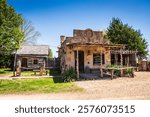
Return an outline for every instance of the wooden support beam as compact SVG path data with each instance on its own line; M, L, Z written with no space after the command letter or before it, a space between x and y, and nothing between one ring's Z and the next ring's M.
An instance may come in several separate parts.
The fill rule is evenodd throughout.
M137 53L135 53L135 65L137 68Z
M139 63L138 62L137 53L135 53L135 63L136 71L139 71Z
M129 66L129 53L127 56L127 66Z
M16 65L17 53L17 49L15 49L14 52L14 60L13 73L14 78L16 75L15 70L16 72Z
M76 70L77 74L77 79L79 79L79 57L78 46L77 48L77 55L76 62L77 62L76 66L77 64L76 68L77 72Z
M102 64L102 50L101 48L100 55L100 67L101 77L103 77L103 73Z
M123 59L122 54L122 50L120 50L120 64L122 67L123 63Z
M115 63L116 66L117 64L117 59L118 61L117 56L117 55L118 54L114 53Z
M123 64L123 59L122 54L122 50L120 50L120 66L124 65ZM120 74L122 78L123 74L123 70L120 71L121 74Z
M111 73L111 81L113 78L114 74L114 70L112 68Z

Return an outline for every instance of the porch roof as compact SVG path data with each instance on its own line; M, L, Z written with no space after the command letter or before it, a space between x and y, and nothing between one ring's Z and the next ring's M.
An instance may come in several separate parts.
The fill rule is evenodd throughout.
M135 54L139 51L129 50L111 50L110 53L115 54Z
M74 46L81 47L94 46L108 47L115 47L122 48L128 45L126 44L106 44L92 43L88 43L84 44L80 43L66 43L67 46Z

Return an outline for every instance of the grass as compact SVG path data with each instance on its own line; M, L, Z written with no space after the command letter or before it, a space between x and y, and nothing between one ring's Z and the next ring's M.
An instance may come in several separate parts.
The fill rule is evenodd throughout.
M10 68L0 68L0 76L4 76L8 75L13 74L13 73Z
M12 80L0 80L0 94L22 94L26 93L24 94L33 93L31 94L36 93L50 93L67 92L71 92L82 91L82 88L77 87L74 83L70 82L72 83L54 83L53 79L49 78L41 78L39 79L22 79L18 80L20 79Z
M0 75L1 77L9 75L13 75L13 70L12 72L10 68L0 68ZM34 72L32 71L23 71L25 72L21 72L21 76L33 76L34 74Z
M13 70L12 72L10 68L0 68L0 77L6 76L9 75L13 75ZM35 76L33 71L22 71L21 74L21 76ZM50 75L61 75L59 71L57 70L51 70L50 72ZM39 75L39 72L35 73L38 75ZM45 73L42 75L46 75ZM49 73L47 74L48 76L49 74Z
M21 71L21 76L34 76L34 72L32 71L23 71L22 73ZM37 72L37 74L38 74L38 73Z

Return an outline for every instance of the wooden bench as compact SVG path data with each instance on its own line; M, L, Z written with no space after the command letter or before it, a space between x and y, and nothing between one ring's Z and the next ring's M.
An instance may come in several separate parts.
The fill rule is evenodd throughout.
M103 70L109 70L111 74L111 80L112 80L114 76L114 72L115 70L119 70L121 73L121 78L123 74L123 70L131 69L132 71L131 76L134 77L134 71L135 67L124 67L122 68L100 68L102 72L101 73L101 77L103 77Z
M38 71L40 74L40 70L33 70L35 76ZM44 70L41 72L46 73L46 76L48 74L48 70Z

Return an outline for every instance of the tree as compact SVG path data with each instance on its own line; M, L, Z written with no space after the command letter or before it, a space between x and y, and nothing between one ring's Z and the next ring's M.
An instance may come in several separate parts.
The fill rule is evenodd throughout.
M23 19L21 15L16 13L16 12L13 7L8 5L6 1L7 0L0 0L0 54L3 56L0 56L0 60L1 60L0 62L3 61L3 63L7 62L7 58L9 58L10 54L15 48L19 48L20 44L23 40L24 35L22 31L21 30L21 24L23 23ZM1 62L0 65L2 65Z
M24 18L23 23L21 27L21 29L24 34L24 38L22 44L25 45L35 45L37 41L37 39L40 35L40 34L37 30L36 32L34 27L35 26L33 26L31 21L25 19Z
M20 43L22 40L24 35L23 32L22 32L20 27L23 22L23 17L22 19L21 15L16 13L13 7L12 7L7 4L6 0L1 0L0 3L0 48L1 52L5 52L4 53L8 52L8 53L15 48L19 48Z
M118 18L113 18L108 28L107 29L107 38L110 39L111 42L115 44L128 44L127 49L133 50L137 50L138 51L138 55L142 58L146 56L148 53L148 49L147 51L148 45L148 43L145 38L142 37L142 34L140 30L136 30L132 28L132 27L127 24L123 24L123 22Z
M48 58L51 60L53 58L53 54L51 49L49 49L49 53Z

